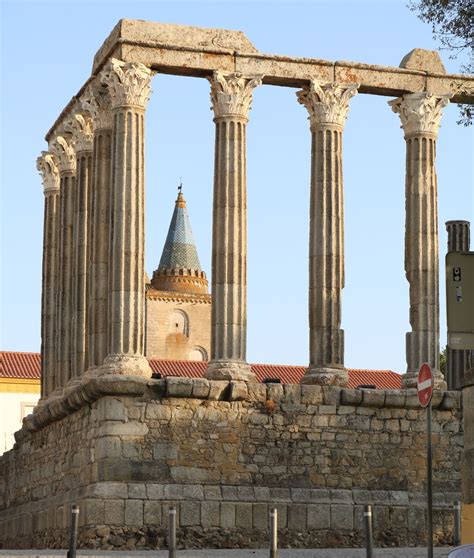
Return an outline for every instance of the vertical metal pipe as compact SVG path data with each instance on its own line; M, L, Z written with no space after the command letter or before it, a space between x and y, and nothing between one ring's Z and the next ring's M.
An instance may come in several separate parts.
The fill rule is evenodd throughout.
M169 555L168 553L169 558L176 558L176 507L169 507L168 524L168 539Z
M432 483L432 406L431 401L427 407L427 534L428 558L433 558L433 517L432 510L433 512Z
M453 542L455 547L461 544L461 501L455 501L453 506L454 518L454 540Z
M71 521L70 532L69 549L67 554L67 558L76 558L76 554L78 533L78 528L79 508L77 505L73 505L71 509Z
M276 507L270 510L270 558L278 558L278 545L277 541L278 527L278 516Z
M365 529L366 549L366 558L373 558L373 539L372 516L372 505L365 505L364 510L364 525Z

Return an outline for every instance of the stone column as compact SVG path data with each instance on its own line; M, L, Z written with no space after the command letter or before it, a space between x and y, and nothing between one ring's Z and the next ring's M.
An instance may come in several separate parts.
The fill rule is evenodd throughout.
M225 75L217 70L209 80L211 84L211 99L216 127L213 211L212 268L212 291L213 299L211 321L211 359L205 376L210 379L234 379L248 381L255 381L255 377L246 361L246 346L247 312L246 308L247 236L246 163L246 126L251 105L253 89L262 83L260 77L246 78L238 74Z
M113 120L110 104L110 99L106 89L97 84L89 87L81 101L82 108L91 114L93 125L93 185L89 202L90 213L89 218L89 295L88 330L89 335L88 352L88 368L92 369L103 364L104 360L108 353L108 287L110 214L112 135Z
M411 332L407 333L406 340L407 371L402 380L402 388L416 388L418 371L421 364L425 362L431 366L435 376L435 386L441 389L447 387L439 370L439 283L438 238L437 183L435 167L436 140L443 108L449 103L449 96L436 96L426 93L408 94L389 102L393 111L399 114L404 131L406 143L406 171L405 194L406 206L405 241L405 269L409 287Z
M71 142L76 153L76 183L74 204L73 270L72 287L73 294L72 299L71 375L74 380L82 376L86 368L88 340L87 324L88 302L88 260L89 209L92 184L92 123L90 117L76 112L65 124L65 130L71 134Z
M312 139L310 215L309 282L310 364L301 383L326 385L335 384L345 386L348 381L348 374L344 367L344 332L341 328L341 296L344 285L344 227L343 204L342 143L343 129L349 108L349 101L357 92L358 84L321 83L311 79L309 86L297 93L298 101L308 109Z
M59 172L53 157L49 152L43 152L37 160L37 168L42 176L45 200L44 211L42 280L41 341L41 398L44 399L55 390L55 326L56 310L57 276L58 222L58 206L60 187Z
M74 201L75 187L76 157L73 147L66 137L59 134L53 141L50 147L58 163L60 180L59 219L59 231L57 271L58 290L56 314L56 353L55 388L56 392L65 386L67 382L71 377L71 350L72 296L73 242Z
M112 58L100 76L101 83L108 88L113 112L112 163L112 184L111 189L109 263L108 334L108 353L100 372L151 377L151 369L144 355L144 296L145 292L144 277L144 119L145 109L151 93L151 71L143 64L123 62Z
M471 351L467 350L452 349L447 346L446 357L446 380L448 390L458 390L462 389L464 376L466 372L470 367L471 357ZM467 221L450 221L446 222L446 227L448 234L447 251L461 252L470 250L470 223Z

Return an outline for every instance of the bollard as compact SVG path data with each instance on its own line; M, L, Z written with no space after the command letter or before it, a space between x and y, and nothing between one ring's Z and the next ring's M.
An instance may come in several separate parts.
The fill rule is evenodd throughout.
M168 553L169 558L176 558L176 508L170 506L169 510L168 521L168 539L169 555Z
M278 545L277 541L278 525L278 516L276 507L270 510L270 558L278 558Z
M366 549L366 558L373 558L373 542L372 537L373 539L372 522L372 506L367 504L364 508L364 523L365 527Z
M72 505L71 512L70 540L69 541L69 549L67 553L67 558L76 558L77 541L78 533L78 527L79 507L76 505Z
M459 546L461 543L461 501L455 501L453 506L454 518L454 547Z

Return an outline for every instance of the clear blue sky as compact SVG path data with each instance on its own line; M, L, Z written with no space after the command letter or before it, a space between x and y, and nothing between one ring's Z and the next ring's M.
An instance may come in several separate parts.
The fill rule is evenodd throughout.
M436 49L429 26L420 22L402 1L264 2L143 2L95 1L27 2L2 0L1 117L2 124L1 271L1 349L37 351L40 345L40 298L43 192L34 160L47 147L43 136L67 102L89 76L94 54L120 17L242 30L258 49L268 53L398 66L403 56L414 47ZM297 103L294 89L265 86L256 89L248 132L248 243L248 359L252 362L308 364L308 320L307 315L310 136L306 110ZM388 368L402 373L405 369L405 333L408 329L408 287L403 270L405 145L398 117L387 104L389 98L359 95L353 98L344 136L346 283L343 299L343 325L346 337L346 365L355 368ZM154 93L147 112L146 153L147 224L146 269L150 274L158 265L181 176L202 266L210 276L210 256L214 126L210 109L209 86L206 80L158 75L153 78ZM442 344L445 340L444 282L445 220L473 218L473 130L456 126L457 108L452 105L445 110L438 145L438 160ZM459 62L442 57L449 72L457 72Z

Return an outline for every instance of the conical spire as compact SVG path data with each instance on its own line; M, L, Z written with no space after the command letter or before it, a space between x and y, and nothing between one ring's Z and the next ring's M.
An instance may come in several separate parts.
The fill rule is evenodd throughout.
M179 191L167 236L158 268L153 274L152 284L157 290L193 293L207 293L207 282L205 274L202 270L194 241L184 196L181 190L182 186L180 184Z

